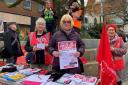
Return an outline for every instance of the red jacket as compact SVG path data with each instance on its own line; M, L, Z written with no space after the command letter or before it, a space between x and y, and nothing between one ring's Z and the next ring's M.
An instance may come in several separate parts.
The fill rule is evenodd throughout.
M115 70L123 70L124 68L124 61L123 56L126 54L127 50L125 46L124 47L124 43L121 36L120 38L118 35L114 35L116 36L112 39L109 39L110 45L111 46L115 47L114 48L114 52L113 50L112 53L114 61L114 66Z

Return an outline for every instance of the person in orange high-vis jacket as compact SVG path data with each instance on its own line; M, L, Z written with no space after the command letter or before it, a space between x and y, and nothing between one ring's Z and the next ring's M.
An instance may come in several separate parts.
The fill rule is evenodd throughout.
M118 80L117 85L122 85L122 79L124 67L124 55L126 54L127 50L125 46L124 45L124 40L123 42L122 37L119 37L117 33L117 26L114 24L108 24L107 27L108 36L110 45L111 47L110 48L112 53L113 59L113 61L114 67L113 67L116 72L117 78L117 82Z
M83 10L81 6L76 2L72 3L72 5L70 7L69 13L72 17L74 22L74 26L73 28L79 35L80 33L81 26L81 22L80 18L82 14Z
M47 45L48 47L48 43L50 38L50 33L48 32L46 32L46 23L44 19L42 18L38 18L36 22L35 32L31 32L29 33L29 37L25 46L25 50L29 53L27 54L32 54L28 56L32 56L33 58L29 61L31 62L31 66L32 68L39 67L43 67L46 62L45 63L46 58L45 60L46 56L45 58L46 55L45 54L46 50L45 52Z

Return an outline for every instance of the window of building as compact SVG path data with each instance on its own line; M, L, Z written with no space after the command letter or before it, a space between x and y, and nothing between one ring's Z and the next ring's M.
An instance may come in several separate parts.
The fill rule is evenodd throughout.
M44 6L40 4L38 4L37 7L38 12L42 12L44 10Z
M24 0L23 3L23 7L26 9L31 10L32 6L31 0Z
M4 0L4 2L8 5L12 4L16 2L16 0Z

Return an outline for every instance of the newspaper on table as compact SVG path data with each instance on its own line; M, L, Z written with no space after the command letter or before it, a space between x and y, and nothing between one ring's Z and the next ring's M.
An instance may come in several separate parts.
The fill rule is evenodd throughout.
M27 69L19 70L20 74L21 73L28 76L29 75L31 75L40 71L42 69L34 68L35 69L29 68L25 68Z
M97 77L89 77L91 76L87 77L83 75L77 74L76 74L72 76L71 80L73 80L68 84L71 85L95 85L97 81Z
M7 73L3 75L2 74L2 78L3 78L9 81L17 81L24 78L26 76L18 72L9 72L11 73Z
M71 79L73 75L71 74L66 74L68 73L64 74L61 78L56 81L57 83L64 84L69 84L71 81Z
M96 85L97 79L97 77L87 76L79 74L64 74L61 78L56 81L58 83L65 85Z
M49 81L51 82L44 83L46 84L42 83L40 84L42 85L64 85L59 83L53 82Z
M58 42L58 49L60 53L59 59L60 65L60 69L65 69L78 67L78 61L77 57L76 57L72 54L77 51L76 45L76 41L60 41L62 42Z
M48 81L48 80L51 75L42 75L34 74L30 76L23 79L22 83L25 84L25 85L29 83L30 84L31 83L36 85L40 84L38 85L45 85Z

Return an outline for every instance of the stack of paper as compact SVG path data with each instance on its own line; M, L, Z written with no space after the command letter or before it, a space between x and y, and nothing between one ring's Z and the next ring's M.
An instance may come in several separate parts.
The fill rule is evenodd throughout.
M71 79L73 81L68 85L76 85L77 84L78 85L78 84L81 85L95 85L97 81L97 77L87 77L83 75L78 74L74 74L76 75L73 75ZM74 83L75 83L75 84L74 84Z
M46 83L48 80L50 76L51 75L41 75L35 74L33 75L32 75L28 77L27 77L24 79L23 79L22 83L26 85L39 85L42 83ZM32 84L30 84L30 83L31 83Z
M29 76L27 75L31 75L40 71L42 69L34 68L36 69L26 68L28 69L19 70L19 72L23 74Z
M64 84L60 84L55 82L46 82L48 83L43 84L45 83L40 84L43 85L62 85Z
M71 81L71 79L73 75L69 74L64 74L61 78L56 81L57 83L64 84L69 84Z
M10 81L16 81L24 78L26 76L18 72L14 72L12 73L8 73L3 75L2 77Z
M1 79L3 76L4 75L8 73L9 72L2 72L4 73L0 73L0 74Z

